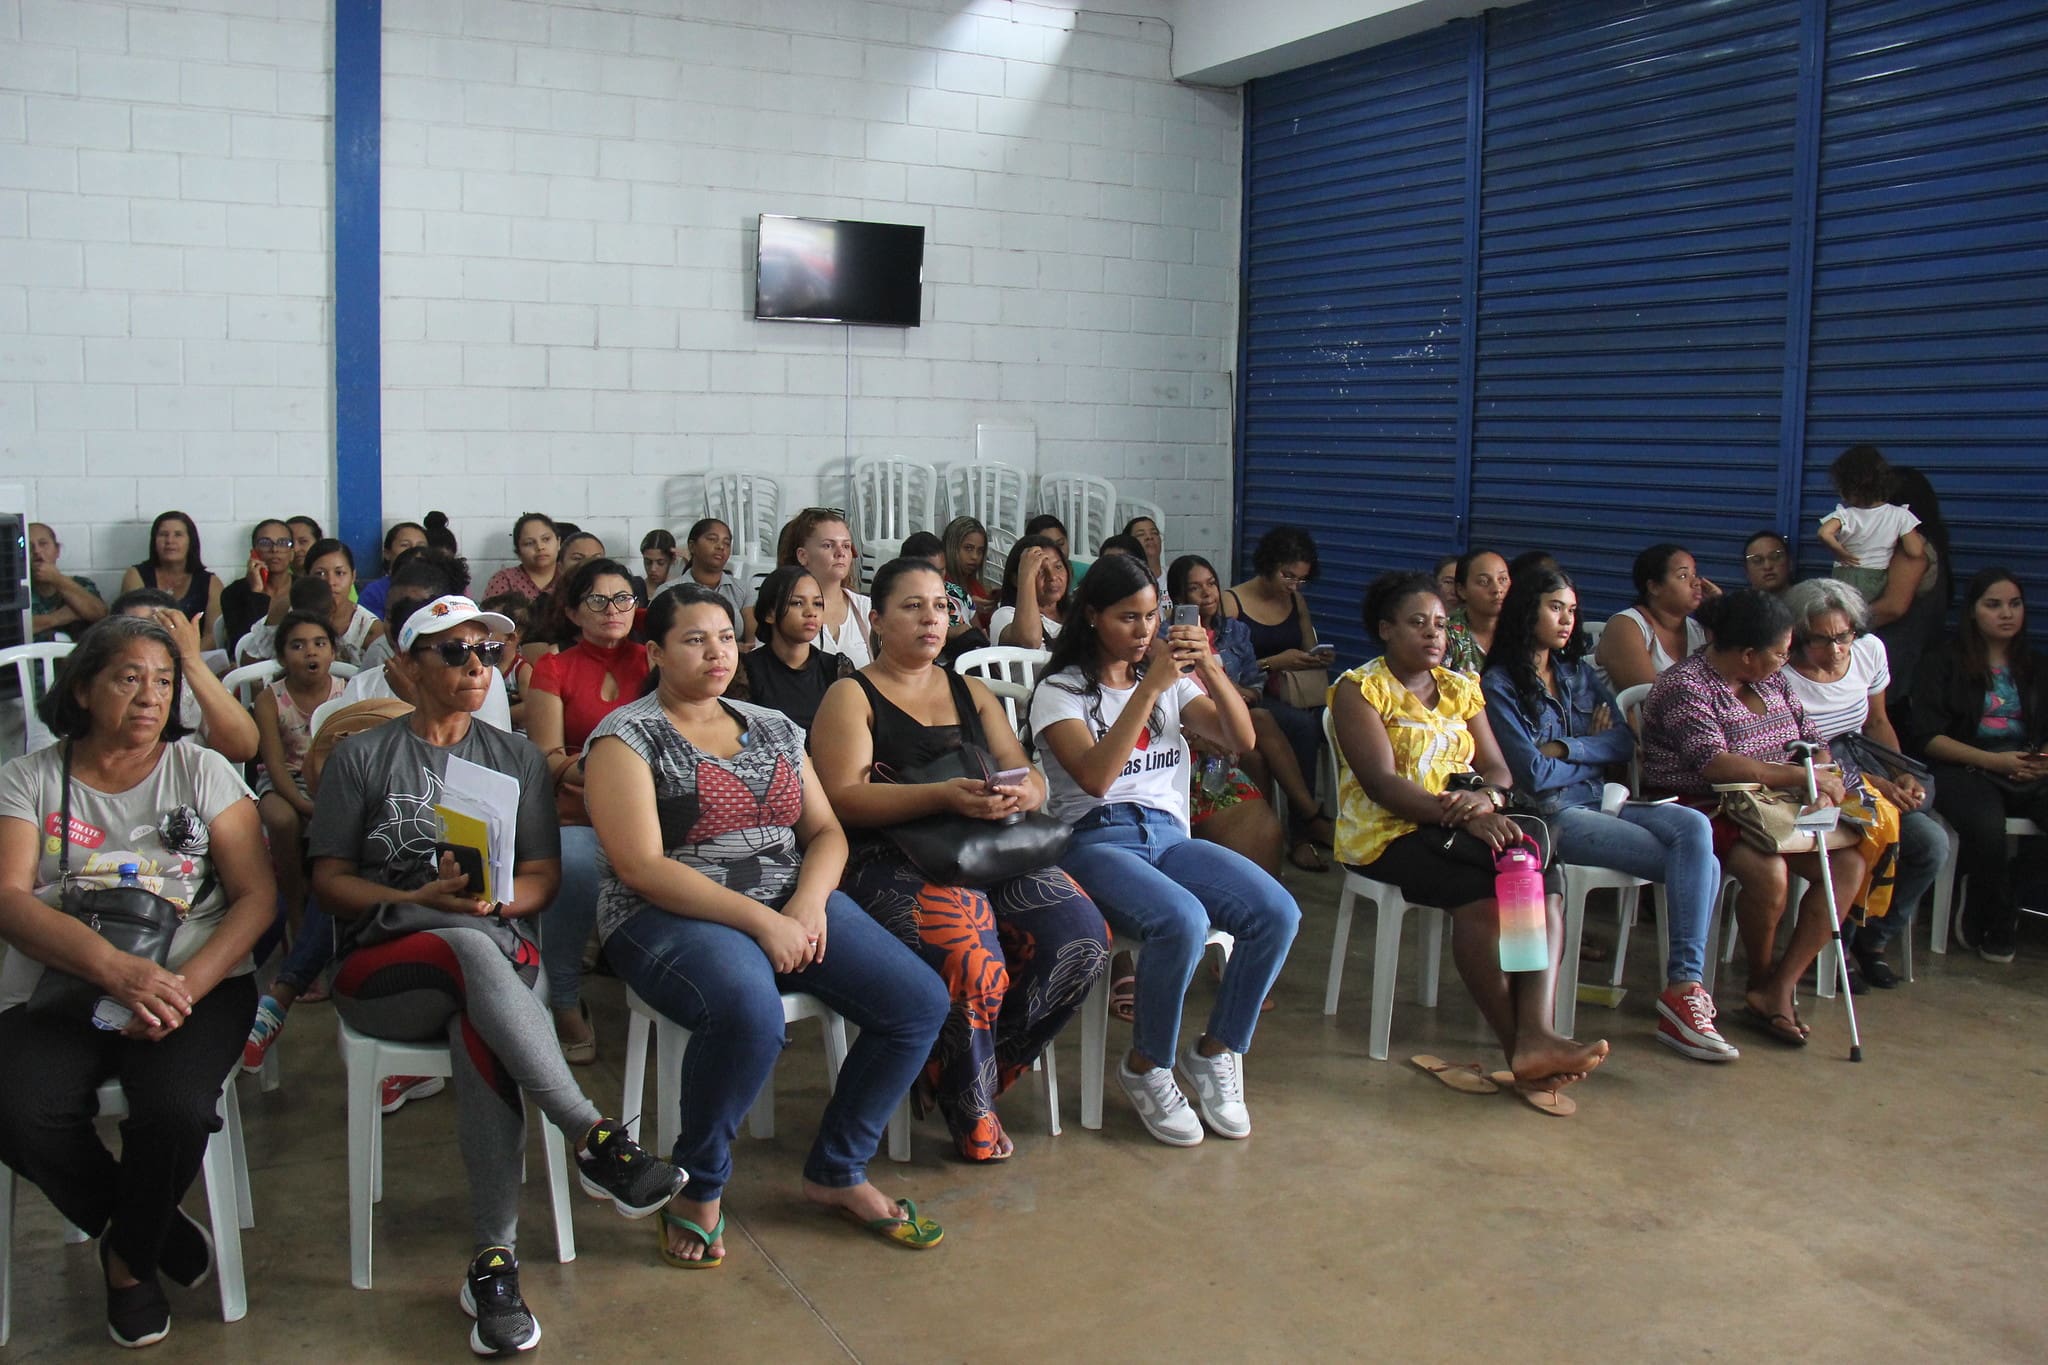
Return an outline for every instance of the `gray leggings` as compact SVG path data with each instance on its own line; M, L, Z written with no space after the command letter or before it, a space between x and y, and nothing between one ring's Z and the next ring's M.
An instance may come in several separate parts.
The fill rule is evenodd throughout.
M457 1136L468 1176L476 1247L515 1246L526 1125L521 1091L530 1096L576 1147L602 1115L581 1091L562 1056L549 1011L532 989L539 972L539 950L522 939L515 964L486 933L451 927L424 931L350 953L335 979L334 1000L342 1019L360 1032L390 1041L447 1041L452 1053Z

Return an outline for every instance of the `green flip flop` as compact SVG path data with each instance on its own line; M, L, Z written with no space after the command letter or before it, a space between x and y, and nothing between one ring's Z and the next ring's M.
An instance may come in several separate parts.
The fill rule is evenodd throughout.
M663 1207L657 1231L661 1259L672 1268L691 1270L714 1269L722 1265L725 1256L709 1254L711 1247L721 1238L726 1227L726 1219L722 1212L714 1227L708 1231L695 1222L680 1216ZM705 1249L705 1255L698 1259L687 1259L678 1255L669 1248L666 1232L669 1227L679 1228L699 1238Z
M866 1220L853 1210L841 1207L838 1211L844 1217L877 1236L905 1249L922 1251L938 1246L943 1237L943 1228L933 1220L919 1216L914 1201L898 1200L897 1205L903 1216Z

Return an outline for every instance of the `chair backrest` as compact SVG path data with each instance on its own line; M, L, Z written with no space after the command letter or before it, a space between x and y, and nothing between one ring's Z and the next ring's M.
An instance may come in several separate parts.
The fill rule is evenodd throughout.
M1079 472L1053 472L1040 477L1039 509L1058 517L1066 527L1071 556L1092 560L1101 542L1118 528L1113 522L1118 497L1113 484L1105 479Z
M943 522L962 516L971 516L980 521L993 537L998 528L1010 534L1013 542L1026 520L1027 482L1024 471L1013 466L990 462L948 466L940 472L944 495Z
M1580 629L1587 639L1589 652L1597 649L1606 628L1606 621L1584 620L1579 623Z
M937 530L937 474L932 466L890 456L869 456L855 460L852 466L853 530L862 565L862 582L868 582L874 569L894 557L901 541L917 530Z
M1639 684L1624 689L1615 697L1621 718L1636 735L1636 744L1628 765L1628 780L1630 792L1641 795L1641 763L1642 745L1641 706L1653 688L1651 684Z
M702 514L724 521L733 536L732 558L727 567L737 580L747 582L749 572L761 572L773 567L782 519L781 492L775 480L764 475L740 472L706 473L702 475ZM697 513L674 520L674 532L681 543Z
M1048 651L1024 647L996 645L963 652L954 663L955 670L959 675L979 678L1002 702L1013 731L1021 730L1023 710L1042 670L1051 657Z
M282 665L274 659L256 661L234 669L222 678L223 685L234 694L245 706L252 705L257 691L281 675L283 671Z
M314 711L309 719L308 730L309 735L317 735L325 721L335 712L347 705L352 704L352 700L338 695L325 702L321 703Z
M75 642L26 643L0 650L0 667L12 666L16 672L24 716L24 753L34 753L56 741L38 714L38 700L55 686L58 664L74 650Z

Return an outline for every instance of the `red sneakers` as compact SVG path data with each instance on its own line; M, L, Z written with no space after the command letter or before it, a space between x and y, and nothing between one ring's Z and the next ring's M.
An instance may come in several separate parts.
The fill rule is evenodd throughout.
M438 1093L445 1087L446 1081L444 1077L390 1076L382 1080L380 1094L380 1109L385 1116L394 1113L411 1100L430 1096Z
M1713 1023L1717 1013L1712 997L1699 983L1693 983L1683 988L1669 987L1657 1000L1659 1020L1656 1038L1675 1051L1698 1060L1714 1062L1732 1061L1739 1057L1739 1051L1719 1034Z

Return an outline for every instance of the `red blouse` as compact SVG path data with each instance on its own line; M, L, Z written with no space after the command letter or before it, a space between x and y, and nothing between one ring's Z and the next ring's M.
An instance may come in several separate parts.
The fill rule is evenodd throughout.
M639 697L649 669L645 646L628 641L609 649L585 641L540 659L533 665L529 688L559 697L563 702L565 743L570 754L580 753L591 731L615 709ZM616 681L616 693L609 701L603 697L603 679L608 675Z

